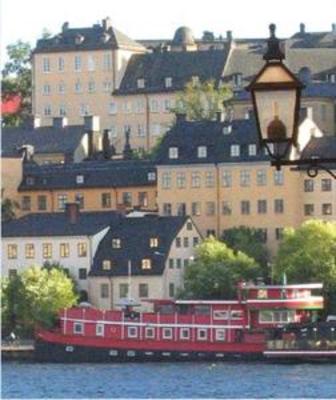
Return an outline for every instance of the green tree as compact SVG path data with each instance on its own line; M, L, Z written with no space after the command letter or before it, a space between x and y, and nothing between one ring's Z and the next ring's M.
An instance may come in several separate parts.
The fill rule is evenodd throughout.
M280 279L285 272L289 282L297 283L310 282L322 282L324 285L324 291L327 301L327 311L336 313L336 222L327 222L316 220L311 220L306 222L296 229L286 229L275 261L275 272L277 279Z
M7 46L8 61L5 64L2 74L2 82L1 86L2 92L2 100L6 101L14 95L19 95L21 99L21 106L19 110L16 114L3 116L3 122L5 126L18 126L31 115L31 103L32 87L31 64L30 56L31 52L31 47L29 43L19 40L15 43Z
M2 283L2 317L5 331L14 330L21 335L28 336L32 334L36 325L47 327L52 326L58 311L63 308L71 306L77 302L77 297L74 291L72 280L66 276L64 272L56 268L48 269L34 266L29 268L19 275L9 279L5 279Z
M16 216L15 212L19 207L19 205L14 201L10 199L6 198L5 199L1 199L1 220L4 222L14 219Z
M188 266L185 273L185 288L181 294L181 297L205 299L226 299L235 298L237 285L240 280L246 280L255 279L260 276L260 268L254 260L245 254L239 251L235 252L224 243L212 237L204 240L197 250L197 255L195 261Z
M178 94L175 108L171 110L176 113L186 113L189 120L197 120L214 119L216 116L216 112L224 110L224 102L227 102L232 96L232 92L228 86L224 86L218 87L213 80L202 82L189 82L185 87L184 91Z

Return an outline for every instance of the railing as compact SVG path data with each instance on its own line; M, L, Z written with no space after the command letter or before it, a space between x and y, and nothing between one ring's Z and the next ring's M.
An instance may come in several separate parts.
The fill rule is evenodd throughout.
M330 341L332 340L312 340L296 339L291 340L271 340L267 341L267 345L266 346L268 350L336 350L336 340Z

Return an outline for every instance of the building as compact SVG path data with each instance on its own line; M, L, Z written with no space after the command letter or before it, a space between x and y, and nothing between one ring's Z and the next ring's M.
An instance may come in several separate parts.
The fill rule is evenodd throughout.
M16 274L33 265L41 266L47 262L51 263L56 262L66 269L78 284L80 290L88 292L88 274L99 243L109 229L112 221L121 217L117 214L112 212L108 213L98 212L79 212L77 204L68 204L66 212L60 213L31 214L2 224L2 272L4 276Z
M89 279L89 299L97 307L103 309L110 309L116 306L121 299L130 298L136 302L154 299L166 299L175 297L179 289L183 289L184 269L193 258L196 246L201 242L201 236L191 218L185 216L179 217L165 217L153 215L134 216L130 215L119 221L118 225L112 226L99 245L93 263Z
M155 165L150 161L102 160L92 160L79 163L71 163L56 165L37 165L25 164L23 177L18 189L20 196L21 213L39 213L62 212L67 202L77 202L82 211L105 211L116 210L120 208L127 210L138 208L146 210L156 210L157 177Z
M298 227L305 218L303 211L304 207L303 196L304 174L286 166L279 171L270 166L270 158L258 145L257 130L254 118L222 121L220 114L217 121L186 121L181 115L175 127L171 129L164 139L158 157L158 205L160 215L191 215L203 235L213 235L220 237L224 230L239 226L246 226L260 229L269 250L274 254L285 227ZM322 134L312 120L302 116L299 131L299 150L304 149L311 138L318 143ZM334 201L335 187L327 194L329 203ZM331 214L335 219L335 210Z

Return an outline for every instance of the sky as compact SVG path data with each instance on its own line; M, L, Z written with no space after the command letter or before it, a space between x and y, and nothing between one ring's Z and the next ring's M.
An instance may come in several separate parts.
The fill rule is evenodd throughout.
M330 0L179 0L39 0L1 0L1 50L2 60L5 56L5 49L7 45L21 39L29 42L34 46L44 28L55 34L60 32L61 26L65 21L69 21L71 27L79 27L90 26L108 16L111 18L113 26L134 39L155 38L171 39L178 26L189 26L196 37L200 37L204 30L213 31L217 37L220 33L225 37L227 29L233 31L233 37L268 37L268 25L272 22L277 24L277 36L282 37L287 37L298 31L300 22L305 22L307 31L330 31L332 23L336 23L336 0Z

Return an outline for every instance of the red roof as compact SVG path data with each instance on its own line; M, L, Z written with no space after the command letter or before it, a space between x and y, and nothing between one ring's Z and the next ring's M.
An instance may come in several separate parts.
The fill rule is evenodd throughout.
M1 113L4 114L15 114L19 109L21 105L21 97L18 95L14 95L10 96L6 99L2 101L1 102Z

